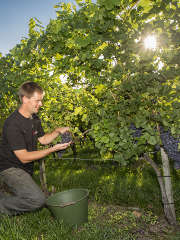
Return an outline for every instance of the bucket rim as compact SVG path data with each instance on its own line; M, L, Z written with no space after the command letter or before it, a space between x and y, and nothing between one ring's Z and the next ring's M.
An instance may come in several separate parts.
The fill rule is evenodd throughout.
M52 207L59 207L64 208L64 207L72 205L77 203L81 201L86 198L87 198L87 195L88 197L90 191L89 189L81 188L72 188L74 189L65 190L61 192L58 192L48 197L48 199L46 201L46 205ZM63 193L71 191L72 190L81 190L85 191L84 190L86 191L86 195L76 201L70 202L63 204L57 204L59 205L55 204L48 204L48 200L55 195L59 193Z

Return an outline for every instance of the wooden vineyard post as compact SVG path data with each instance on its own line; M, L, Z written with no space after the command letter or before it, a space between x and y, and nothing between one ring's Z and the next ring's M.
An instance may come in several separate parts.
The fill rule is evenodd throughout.
M147 155L149 154L144 154L144 157L146 161L150 163L150 164L154 170L157 176L157 177L160 187L161 192L162 200L164 207L164 212L166 217L168 221L171 225L176 225L176 219L174 205L172 194L171 181L171 179L169 173L170 172L168 168L169 164L169 162L167 155L166 156L167 158L165 159L164 160L164 155L162 156L163 168L163 174L168 174L167 176L165 175L162 176L161 172L158 168L157 164ZM164 150L161 150L161 153L165 154ZM164 171L165 169L165 173ZM166 184L165 182L166 180Z
M44 159L41 159L40 162L40 180L42 189L46 196L49 196L50 194L47 187L47 181L45 169L45 163Z
M176 217L175 212L174 201L172 187L170 171L169 161L168 157L163 148L161 148L161 156L162 160L163 174L164 177L163 177L165 189L168 201L165 203L164 204L165 206L166 204L169 209L169 212L171 212L171 218L172 224L176 224Z

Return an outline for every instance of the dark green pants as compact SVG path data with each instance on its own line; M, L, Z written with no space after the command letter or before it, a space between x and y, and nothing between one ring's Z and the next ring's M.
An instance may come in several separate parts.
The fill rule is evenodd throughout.
M0 213L3 213L9 215L16 215L21 213L35 210L42 207L45 203L45 196L44 194L37 184L35 183L30 174L29 174L23 170L18 168L10 168L0 172L0 174L1 180L7 185L10 192L10 194L0 193Z

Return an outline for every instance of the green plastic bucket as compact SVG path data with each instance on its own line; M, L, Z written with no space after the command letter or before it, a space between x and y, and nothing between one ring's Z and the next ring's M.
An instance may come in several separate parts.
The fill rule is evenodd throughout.
M71 224L75 224L79 225L83 223L88 222L88 200L89 190L85 189L71 189L62 192L56 193L48 198L46 202L46 204L52 213L54 217L61 220L65 223Z

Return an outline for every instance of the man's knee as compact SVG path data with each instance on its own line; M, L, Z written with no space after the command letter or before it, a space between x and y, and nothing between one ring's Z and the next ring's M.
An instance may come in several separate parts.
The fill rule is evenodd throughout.
M37 209L43 207L45 204L46 198L43 192L36 194L30 197L29 201L31 202L32 206L33 209Z
M40 208L44 206L45 204L46 198L43 192L33 193L31 191L31 195L27 195L22 197L20 201L20 203L21 201L23 206L24 204L24 206L27 212L28 211L32 211Z

